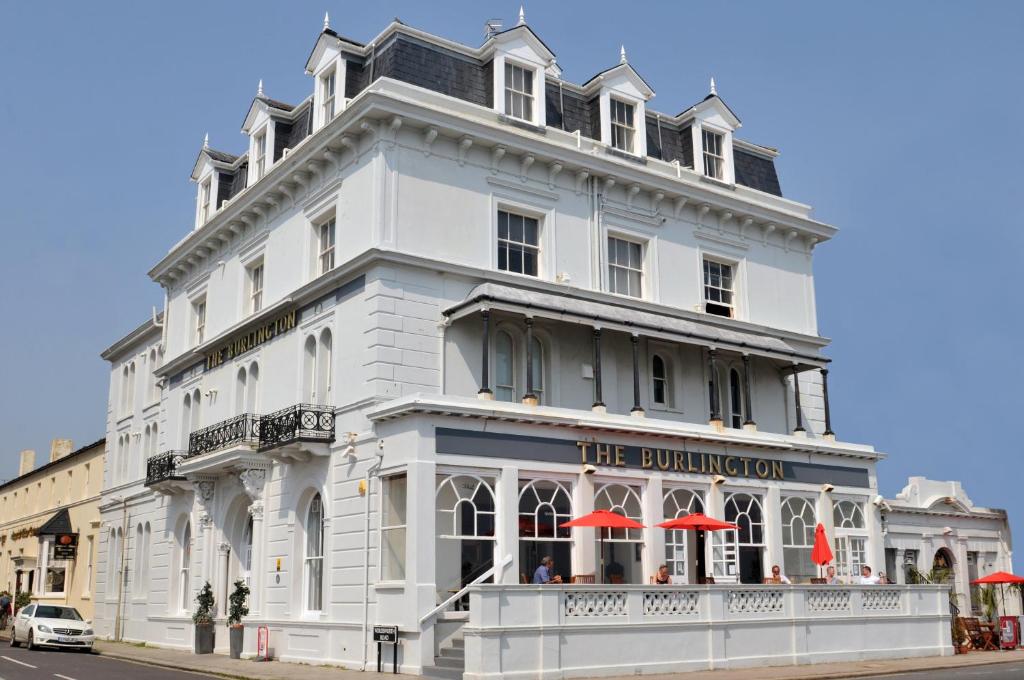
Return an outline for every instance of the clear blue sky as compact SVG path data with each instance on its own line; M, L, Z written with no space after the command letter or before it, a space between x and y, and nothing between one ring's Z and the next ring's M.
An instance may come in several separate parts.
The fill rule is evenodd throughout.
M844 440L872 443L891 457L879 467L883 493L895 494L910 474L963 481L975 502L1008 508L1019 532L1024 532L1024 494L1020 493L1021 440L1015 428L1022 413L1020 266L1024 240L1022 220L1024 3L906 2L847 3L595 2L525 3L528 22L556 53L567 78L579 82L617 62L619 45L625 44L630 61L658 92L653 108L673 114L703 97L713 74L720 93L744 121L741 137L781 149L778 167L785 196L815 205L817 218L841 227L840 236L815 251L819 329L831 338L834 427ZM18 450L33 447L44 457L50 437L67 436L80 445L103 435L109 372L98 352L145 319L163 294L144 274L192 225L195 192L188 177L205 132L215 147L239 153L245 145L239 128L261 77L269 96L297 103L311 90L302 69L327 9L336 31L366 42L397 15L408 24L478 46L485 18L515 19L519 2L289 2L61 3L0 1L0 320L0 357L0 478L14 475Z

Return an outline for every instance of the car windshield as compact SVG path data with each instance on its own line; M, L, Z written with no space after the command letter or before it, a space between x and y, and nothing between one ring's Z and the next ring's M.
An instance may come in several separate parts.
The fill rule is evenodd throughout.
M33 615L37 618L61 619L77 621L83 621L76 608L55 606L39 605Z

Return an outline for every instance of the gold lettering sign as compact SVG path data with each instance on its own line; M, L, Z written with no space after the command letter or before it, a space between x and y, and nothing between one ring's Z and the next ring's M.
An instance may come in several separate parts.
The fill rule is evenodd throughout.
M297 312L292 310L265 324L233 338L219 348L207 354L206 359L206 371L215 368L223 363L247 352L283 333L295 328Z
M613 467L638 466L642 469L700 474L719 475L724 474L730 477L737 477L780 480L786 479L783 461L700 452L641 447L630 447L577 440L581 463Z

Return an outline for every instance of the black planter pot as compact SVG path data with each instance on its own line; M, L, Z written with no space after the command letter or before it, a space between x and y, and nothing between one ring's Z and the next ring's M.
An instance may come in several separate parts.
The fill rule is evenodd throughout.
M215 634L213 622L209 623L195 625L195 633L194 650L195 654L212 654L214 650L215 640Z
M244 626L239 625L229 627L230 645L230 658L239 660L243 649L244 633Z

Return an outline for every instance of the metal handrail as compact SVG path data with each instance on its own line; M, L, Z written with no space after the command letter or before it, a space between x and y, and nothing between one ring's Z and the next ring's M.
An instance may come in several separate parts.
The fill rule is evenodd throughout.
M488 578L497 574L513 561L512 555L508 554L500 561L432 610L422 617L420 620L421 625L434 617L465 596L471 586L477 585Z

